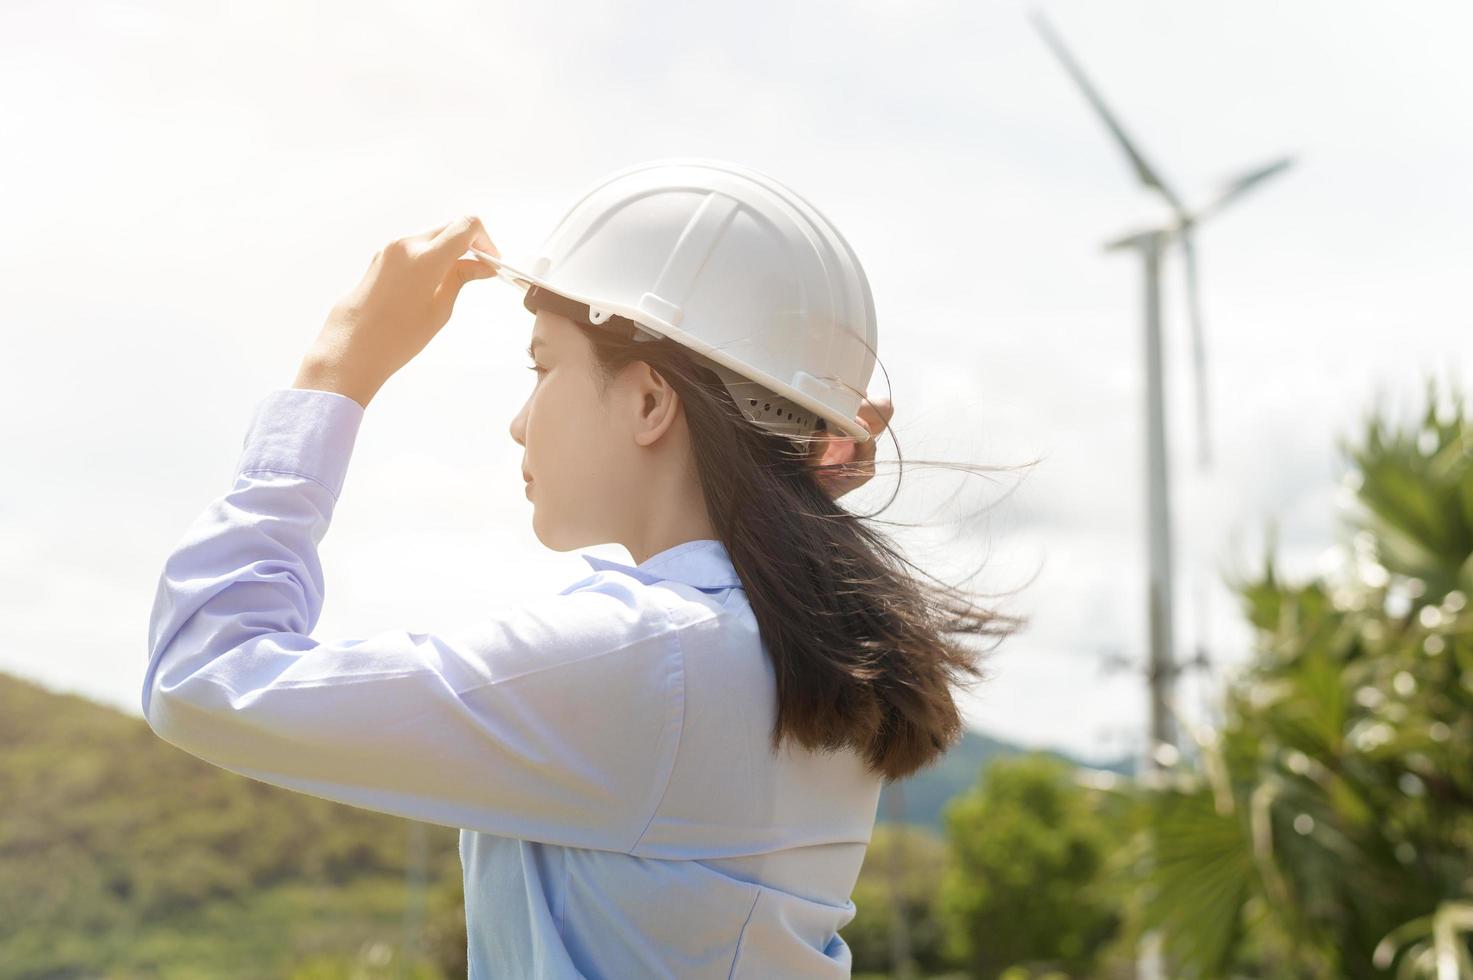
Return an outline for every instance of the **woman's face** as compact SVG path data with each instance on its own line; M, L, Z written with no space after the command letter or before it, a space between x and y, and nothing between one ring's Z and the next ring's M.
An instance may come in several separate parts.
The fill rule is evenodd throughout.
M607 540L609 529L617 524L621 478L630 468L631 447L627 431L621 434L619 420L599 392L591 344L582 334L583 328L561 315L544 310L537 312L531 336L532 364L537 369L530 394L509 428L512 439L525 448L522 467L533 509L533 527L541 543L560 552Z

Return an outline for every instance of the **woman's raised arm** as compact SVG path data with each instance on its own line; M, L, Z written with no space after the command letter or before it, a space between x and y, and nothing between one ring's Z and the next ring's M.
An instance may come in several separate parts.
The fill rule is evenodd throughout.
M162 568L149 627L149 659L142 690L143 714L160 737L207 761L255 779L340 802L443 825L546 842L627 852L637 845L668 782L683 721L683 659L679 638L665 611L627 579L606 572L523 606L491 612L466 628L438 634L392 629L362 638L313 639L326 590L318 551L343 485L363 406L336 392L291 387L267 394L252 420L230 491L211 502L189 527Z

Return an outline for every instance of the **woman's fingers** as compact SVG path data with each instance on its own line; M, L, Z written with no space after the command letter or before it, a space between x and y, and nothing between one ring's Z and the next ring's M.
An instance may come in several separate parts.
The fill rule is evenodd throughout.
M894 408L890 398L866 399L862 403L857 420L870 431L871 437L863 443L851 443L854 447L851 465L845 469L848 476L848 490L868 481L874 474L878 437L893 416Z
M425 244L429 243L447 229L459 219L454 219L442 225L424 232L408 237L412 240Z
M863 443L857 445L856 461L872 464L875 457L877 437L887 427L889 419L893 417L894 409L890 399L882 398L872 401L865 399L856 420L871 432L871 437ZM869 465L865 471L872 475L874 466Z
M488 278L497 275L495 268L478 259L457 259L453 267L453 271L458 280L463 283L476 279Z
M463 216L439 229L429 241L427 253L448 262L464 254L472 245L495 256L500 257L499 251L488 235L479 218L475 216Z
M855 420L870 431L872 437L861 444L851 437L831 431L816 443L811 451L811 458L821 467L816 474L820 483L832 497L837 497L867 482L874 474L877 437L887 426L894 413L894 407L889 398L864 401Z
M859 419L871 431L872 435L877 435L886 427L894 412L893 404L889 398L880 398L872 400L866 398L860 408Z

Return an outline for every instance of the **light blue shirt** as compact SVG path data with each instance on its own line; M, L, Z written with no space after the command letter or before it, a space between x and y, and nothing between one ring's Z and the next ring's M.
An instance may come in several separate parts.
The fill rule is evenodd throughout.
M339 393L291 388L267 393L250 421L231 490L211 502L187 529L162 569L149 628L150 657L142 688L143 713L157 735L191 754L251 778L344 803L460 829L470 978L848 977L851 953L838 931L857 911L850 897L873 827L881 783L853 752L811 753L788 744L775 755L768 741L775 714L775 678L744 590L721 542L705 539L679 543L634 567L584 554L593 574L525 605L491 609L467 627L435 634L393 629L362 638L313 639L326 591L318 549L343 486L364 407Z

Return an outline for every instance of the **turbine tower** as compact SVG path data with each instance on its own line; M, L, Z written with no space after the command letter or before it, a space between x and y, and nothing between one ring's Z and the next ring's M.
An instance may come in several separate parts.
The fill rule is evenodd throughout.
M1142 259L1144 270L1144 328L1147 393L1146 406L1149 587L1148 595L1150 719L1147 761L1154 770L1166 767L1161 756L1175 755L1177 740L1171 708L1173 683L1180 668L1173 653L1171 537L1161 343L1161 265L1163 254L1174 245L1180 248L1185 276L1187 306L1192 333L1199 471L1205 474L1212 464L1207 414L1206 369L1195 234L1202 222L1293 163L1287 156L1245 171L1225 182L1214 195L1196 209L1189 208L1128 135L1041 11L1033 10L1031 20L1125 154L1139 182L1160 196L1172 214L1165 224L1135 229L1105 244L1107 250L1135 249ZM1199 647L1197 663L1206 663L1206 652ZM1199 616L1199 628L1205 629L1205 621Z

